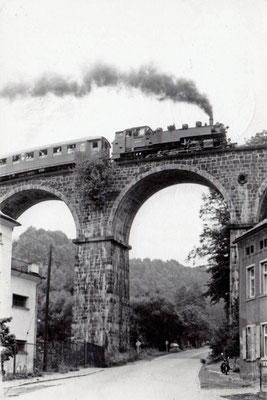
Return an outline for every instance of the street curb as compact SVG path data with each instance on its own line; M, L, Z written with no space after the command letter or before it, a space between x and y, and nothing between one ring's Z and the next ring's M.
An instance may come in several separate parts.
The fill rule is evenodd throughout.
M81 377L95 374L104 371L104 369L100 369L100 370L84 373L78 374L74 374L60 377L60 376L55 377L51 376L50 378L44 379L37 378L37 379L33 381L29 381L21 383L14 384L11 386L3 384L3 386L2 386L4 390L7 390L23 386L38 384L48 382L62 380L70 379L75 377Z

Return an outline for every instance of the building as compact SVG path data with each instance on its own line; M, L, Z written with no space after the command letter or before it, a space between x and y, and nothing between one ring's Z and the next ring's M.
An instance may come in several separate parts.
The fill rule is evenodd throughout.
M27 263L21 260L12 259L12 236L13 228L19 225L16 221L2 213L0 215L0 239L1 237L0 251L0 318L8 317L12 317L12 321L8 325L11 333L16 335L17 353L14 359L12 359L5 363L5 368L6 372L31 372L33 369L36 350L37 306L37 286L41 279L39 272L39 266Z
M241 374L245 377L251 379L258 379L260 372L259 367L260 361L267 358L267 219L265 219L236 239L235 243L238 245L239 263L239 307L240 341L241 358L240 365Z
M10 316L11 306L11 298L10 294L11 282L11 271L12 249L12 235L14 227L21 225L18 222L8 216L4 214L0 211L0 316L1 318Z

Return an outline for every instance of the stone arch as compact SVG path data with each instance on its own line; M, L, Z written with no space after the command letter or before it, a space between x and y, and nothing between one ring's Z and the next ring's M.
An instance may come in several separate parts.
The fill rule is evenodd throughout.
M171 165L165 164L153 168L141 174L136 178L130 182L120 194L114 203L108 222L108 233L114 236L115 239L127 244L128 242L131 225L138 210L147 199L160 190L172 185L182 183L193 183L200 184L212 188L221 193L228 205L231 222L236 221L236 215L234 206L230 195L221 183L207 172L191 166Z
M1 211L16 220L21 214L31 207L41 202L49 200L59 200L64 202L69 209L73 217L76 229L76 237L80 229L80 224L78 216L76 210L68 199L63 193L56 189L48 186L35 184L22 185L23 186L12 189L8 193L1 197L0 201L0 205Z
M266 218L267 218L267 177L262 183L259 188L258 193L257 191L256 201L255 205L254 214L256 218L256 222L258 222Z

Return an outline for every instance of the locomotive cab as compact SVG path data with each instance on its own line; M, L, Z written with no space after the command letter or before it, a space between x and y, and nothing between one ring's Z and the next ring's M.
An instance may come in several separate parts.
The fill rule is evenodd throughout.
M114 160L123 158L127 158L127 154L133 154L135 151L142 150L149 145L150 134L152 133L152 129L148 126L143 126L139 127L135 127L116 132L115 135L115 139L112 144L113 148L112 157Z

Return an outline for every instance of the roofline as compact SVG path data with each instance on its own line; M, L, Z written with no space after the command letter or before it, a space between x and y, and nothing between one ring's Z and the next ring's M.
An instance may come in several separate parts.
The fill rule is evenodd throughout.
M1 155L0 154L0 158L10 157L10 156L23 153L26 152L36 151L36 150L48 148L54 146L58 146L68 144L75 144L79 142L86 141L90 141L94 140L103 139L107 140L109 142L104 136L89 136L87 137L83 137L81 138L64 141L53 143L36 146L36 147L19 150L14 152Z
M40 281L45 278L40 275L41 274L31 272L23 271L23 270L12 267L11 270L11 274L13 273L14 276L21 277L25 279L36 281Z
M265 219L260 222L261 223L256 224L253 228L249 229L248 231L236 238L234 242L232 243L237 243L245 239L253 234L254 234L262 230L263 229L267 228L267 219Z
M5 214L1 211L0 212L0 219L3 219L14 224L16 226L21 226L21 224L11 217Z

